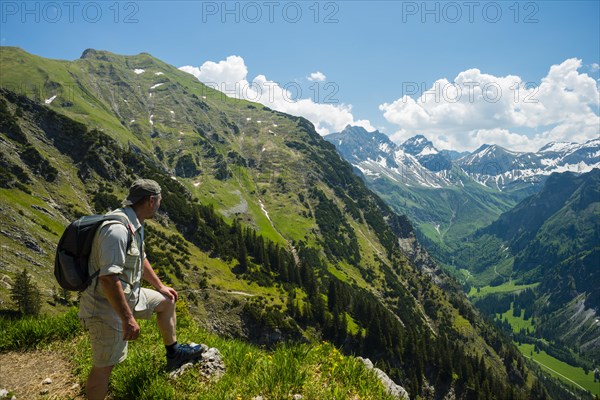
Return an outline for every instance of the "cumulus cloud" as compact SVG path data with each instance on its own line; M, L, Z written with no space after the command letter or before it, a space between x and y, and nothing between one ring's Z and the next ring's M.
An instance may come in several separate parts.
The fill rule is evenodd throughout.
M597 112L599 105L599 89L595 80L587 74L578 72L582 65L582 60L572 58L552 67L538 86L524 81L520 77L511 75L500 77L483 73L477 69L470 69L462 72L451 82L446 79L439 79L429 88L421 93L419 84L407 82L403 86L405 95L391 103L383 103L379 107L387 121L399 126L399 130L392 135L392 139L400 142L418 133L423 133L440 148L450 148L460 150L472 150L486 143L494 143L510 149L522 151L534 151L550 141L572 141L581 142L600 136L600 119Z
M369 131L375 130L368 120L355 120L352 111L352 106L344 104L330 104L318 103L310 99L301 97L301 87L297 82L281 83L272 81L262 74L256 76L252 81L248 81L248 70L242 57L236 56L230 56L218 62L207 61L199 67L191 66L183 66L178 69L190 73L208 86L219 90L228 96L260 103L276 110L294 115L305 117L314 124L317 131L322 135L343 130L346 125L360 125ZM316 72L309 75L308 80L321 81L326 79L325 75L320 72Z
M326 80L326 77L322 72L318 71L310 74L307 79L314 82L315 81L322 82Z

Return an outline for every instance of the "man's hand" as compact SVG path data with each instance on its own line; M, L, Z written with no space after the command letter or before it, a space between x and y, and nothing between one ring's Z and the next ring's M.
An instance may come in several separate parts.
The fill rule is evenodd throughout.
M150 284L159 292L165 296L172 301L175 302L178 300L178 294L176 290L170 287L164 285L153 269L150 263L146 257L143 265L144 269L143 276L146 281Z
M123 336L123 340L127 341L137 339L140 334L140 328L126 300L118 275L114 274L100 276L100 283L108 300L112 307L120 318L122 322Z
M158 288L157 287L157 291L164 295L171 300L171 301L176 302L178 298L178 294L176 290L170 287L168 287L164 285L163 285Z
M137 322L133 316L129 317L129 318L122 321L122 325L124 333L123 336L123 340L128 341L134 340L138 338L140 334L140 328Z

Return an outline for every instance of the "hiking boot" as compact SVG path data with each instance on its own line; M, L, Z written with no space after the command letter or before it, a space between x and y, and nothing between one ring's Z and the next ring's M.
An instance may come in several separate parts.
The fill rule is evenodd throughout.
M167 355L167 365L166 367L167 371L172 371L180 367L184 364L190 362L194 362L199 360L204 350L203 346L194 343L192 344L179 344L173 355Z

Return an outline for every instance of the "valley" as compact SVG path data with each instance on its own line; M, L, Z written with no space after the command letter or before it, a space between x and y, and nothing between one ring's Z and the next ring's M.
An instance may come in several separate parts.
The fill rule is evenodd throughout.
M414 224L420 241L431 255L459 282L477 308L516 342L525 357L531 358L568 384L598 396L600 380L594 378L594 370L598 370L600 327L597 321L600 278L598 271L600 198L598 178L600 174L600 141L594 140L581 145L556 143L545 146L537 153L516 153L493 146L483 146L472 153L454 157L439 151L421 134L398 146L378 132L369 132L357 127L348 127L342 132L327 136L371 188L399 213L404 212ZM536 346L535 355L528 353L529 346Z

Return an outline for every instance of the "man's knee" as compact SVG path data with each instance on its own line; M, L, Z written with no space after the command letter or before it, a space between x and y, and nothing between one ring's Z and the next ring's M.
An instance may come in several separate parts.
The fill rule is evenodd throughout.
M156 307L154 310L157 313L164 313L162 312L174 313L175 311L175 301L167 298L165 297Z

